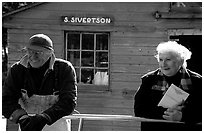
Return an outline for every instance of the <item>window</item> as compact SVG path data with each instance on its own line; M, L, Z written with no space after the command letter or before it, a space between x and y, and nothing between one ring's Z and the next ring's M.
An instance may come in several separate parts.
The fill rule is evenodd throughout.
M75 68L77 75L77 81L79 84L83 84L104 85L108 85L109 79L109 34L107 33L98 33L78 32L67 32L66 35L66 59L70 61L73 65Z
M178 43L183 45L187 48L192 52L192 55L190 60L187 60L187 68L191 70L200 74L202 74L202 36L200 35L174 35L169 37L171 41L172 40L177 41Z
M192 52L192 55L190 60L187 60L187 68L200 74L202 74L202 30L200 29L170 29L172 30L168 30L169 40L173 40L178 42L178 43L183 45L187 48Z

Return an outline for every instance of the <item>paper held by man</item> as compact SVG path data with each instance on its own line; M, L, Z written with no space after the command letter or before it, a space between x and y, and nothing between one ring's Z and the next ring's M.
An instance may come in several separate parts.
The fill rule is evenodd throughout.
M176 86L173 84L171 84L171 85L166 92L160 101L158 105L159 106L161 106L165 108L171 108L176 105L177 105L183 101L185 101L189 95L189 94L180 88Z

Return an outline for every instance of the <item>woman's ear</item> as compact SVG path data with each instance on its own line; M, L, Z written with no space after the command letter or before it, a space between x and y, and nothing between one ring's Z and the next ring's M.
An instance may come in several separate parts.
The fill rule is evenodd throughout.
M184 62L184 59L181 59L180 62L180 66L183 66Z

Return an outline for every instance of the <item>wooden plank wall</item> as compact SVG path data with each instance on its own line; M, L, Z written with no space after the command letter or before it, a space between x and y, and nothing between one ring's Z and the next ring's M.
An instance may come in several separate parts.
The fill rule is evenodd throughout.
M20 50L26 45L30 36L36 33L43 33L48 35L53 39L55 52L57 57L63 58L64 52L64 30L79 31L103 31L110 32L110 86L109 91L97 91L98 87L96 86L94 91L89 91L89 88L84 89L83 86L79 86L78 91L78 104L76 109L81 113L108 114L120 114L133 115L134 94L141 83L140 77L147 72L156 68L157 68L157 64L156 60L153 56L155 55L155 48L159 42L168 40L168 36L167 33L168 29L188 28L201 28L202 26L201 21L191 21L181 19L173 20L164 20L166 19L156 20L153 15L154 11L167 12L169 8L169 3L165 2L161 3L159 2L151 3L147 2L143 3L136 2L130 3L110 3L112 2L104 3L83 3L79 2L75 3L68 2L66 3L49 3L41 5L11 16L8 20L3 21L4 26L10 28L8 29L9 57L9 65L20 59L24 52ZM61 16L69 15L72 14L94 14L112 16L114 19L114 26L85 26L65 25L61 23ZM140 130L140 122L128 122L106 121L86 121L84 124L84 130L104 130L109 131L114 130L118 131L121 130L125 131L128 130ZM76 130L78 121L73 121L73 130Z

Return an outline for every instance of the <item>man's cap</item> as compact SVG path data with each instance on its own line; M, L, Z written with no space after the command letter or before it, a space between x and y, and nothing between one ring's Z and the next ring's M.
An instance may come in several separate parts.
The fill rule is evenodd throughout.
M49 50L53 50L53 45L52 41L47 35L43 34L35 34L37 35L32 35L34 36L30 37L28 46L26 47L29 48L40 49L45 48Z

